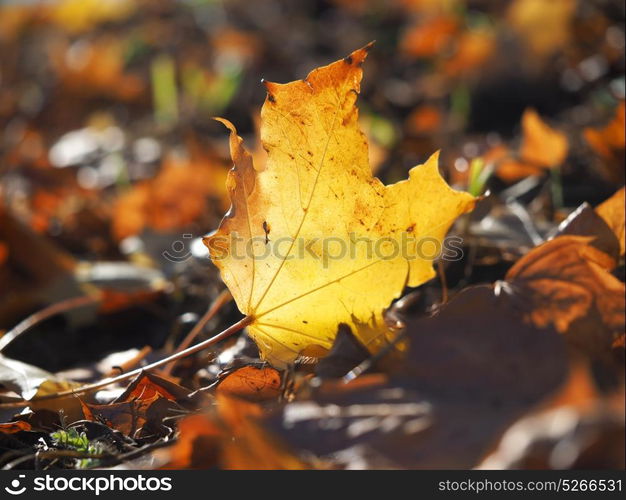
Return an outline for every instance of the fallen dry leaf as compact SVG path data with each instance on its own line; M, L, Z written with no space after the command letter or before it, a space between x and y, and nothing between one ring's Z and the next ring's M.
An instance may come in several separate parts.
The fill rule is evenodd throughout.
M53 374L32 365L0 355L0 388L11 391L19 396L19 398L4 395L0 395L0 402L14 402L19 399L28 401L32 399L79 387L81 384L57 377ZM81 414L81 405L78 399L70 396L65 398L30 402L29 407L33 410L45 409L56 412L62 410L67 418L72 421L80 419Z
M614 231L596 211L588 203L584 203L575 210L564 220L560 223L555 232L551 235L551 239L557 236L570 235L591 237L589 244L607 255L617 264L620 256L620 243Z
M496 37L491 29L484 29L469 30L465 31L457 40L455 53L450 59L443 62L442 67L443 72L452 77L459 77L468 76L474 71L484 66L485 64L494 53L496 49Z
M266 359L279 367L301 356L321 357L331 347L339 323L346 323L371 351L386 339L382 311L406 286L418 286L434 276L431 247L429 258L418 252L418 242L438 246L456 217L472 208L475 200L468 194L452 190L439 175L436 153L424 164L411 169L408 180L387 187L371 175L365 138L358 127L358 112L355 103L359 90L363 63L369 47L364 47L342 60L310 72L306 79L285 84L266 83L268 95L262 110L261 137L268 154L266 169L257 170L231 123L223 121L231 131L230 144L234 165L227 182L233 205L217 231L204 240L241 312L252 318L249 331ZM402 237L415 239L404 245L406 252L400 252Z
M122 394L116 398L114 402L126 402L140 400L148 400L158 396L173 401L180 401L184 399L189 395L190 391L172 381L166 379L151 373L146 373L135 378Z
M576 357L570 364L570 369L567 381L555 395L543 404L541 410L550 409L566 406L588 409L595 405L601 397L593 378L590 368L590 364Z
M456 35L460 28L459 21L456 16L448 15L443 15L428 19L424 19L421 23L413 25L403 36L401 41L400 48L403 52L413 57L434 57L441 53Z
M587 140L599 155L610 158L616 153L621 150L623 151L625 146L625 101L620 101L613 119L604 127L597 129L587 127L584 131L584 135Z
M229 427L233 437L223 441L221 464L224 469L232 469L247 470L251 469L274 470L299 470L312 468L305 461L294 455L288 447L258 424L258 418L261 414L259 407L238 399L234 399L229 397L219 396L218 401L220 415Z
M539 166L548 167L553 167L561 165L564 161L568 152L568 141L564 134L552 128L543 121L536 111L532 109L527 109L522 116L523 141L520 150L520 156L525 161Z
M406 125L410 132L417 134L431 134L437 132L444 122L444 116L438 107L425 104L414 109L406 120Z
M561 132L552 128L544 122L535 110L527 108L522 117L522 141L517 158L512 157L510 153L504 154L502 148L498 148L498 153L490 160L496 162L497 166L496 172L499 177L508 182L515 181L527 176L540 174L547 169L560 167L566 159L569 149L568 141L565 135Z
M15 422L1 423L0 426L0 433L11 434L23 431L29 431L32 429L31 425L27 422L20 420Z
M144 434L150 431L158 431L164 417L171 415L173 411L181 412L181 407L176 402L184 403L190 391L173 382L153 374L145 373L135 378L122 394L109 404L91 404L80 401L85 420L101 422L112 428L132 436L140 432Z
M566 335L568 342L593 357L607 359L611 357L613 343L624 334L625 323L624 284L609 272L615 265L615 261L605 253L590 245L592 237L563 235L540 245L519 260L507 273L506 279L526 309L532 321L539 327L553 325L557 331Z
M223 182L225 173L221 166L215 166L214 161L206 158L192 158L186 159L169 156L165 160L161 170L155 178L138 184L121 196L115 204L113 219L113 233L117 240L140 233L146 227L163 232L183 228L198 219L206 210L209 198L213 196L219 199L223 197Z
M306 463L290 453L286 447L253 421L262 415L261 408L256 404L221 394L217 394L215 407L208 413L188 416L179 422L180 437L174 446L164 451L165 461L164 469L204 469L218 466L224 469L289 469L294 470L311 468Z
M142 431L148 420L148 413L153 405L157 404L161 401L170 402L164 398L155 395L150 398L141 399L125 402L102 404L94 404L82 403L82 409L85 420L94 421L103 423L109 427L132 437L136 437L138 433Z
M226 375L219 383L216 390L219 393L233 397L238 397L252 401L275 400L281 395L281 378L280 373L271 367L257 368L253 366L245 366Z
M198 414L189 416L181 420L178 424L179 437L175 445L168 449L163 469L198 469L214 467L218 463L220 450L220 440L224 430L220 423L210 420L206 415Z

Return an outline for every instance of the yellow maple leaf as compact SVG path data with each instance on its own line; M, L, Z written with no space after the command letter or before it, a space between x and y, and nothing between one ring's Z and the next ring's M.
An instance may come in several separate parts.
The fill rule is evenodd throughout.
M368 161L367 141L358 126L356 101L368 46L335 63L314 70L305 79L286 84L266 83L268 95L261 112L261 140L268 154L264 169L256 167L232 124L221 120L231 130L230 145L234 166L226 183L233 204L217 231L204 240L241 312L250 318L249 333L256 341L264 358L279 367L301 355L321 357L331 345L341 322L349 325L361 341L373 352L386 340L382 310L408 286L418 286L434 276L432 261L441 251L443 238L457 216L472 209L475 200L471 195L452 190L439 175L437 154L410 171L409 179L387 186L372 176Z

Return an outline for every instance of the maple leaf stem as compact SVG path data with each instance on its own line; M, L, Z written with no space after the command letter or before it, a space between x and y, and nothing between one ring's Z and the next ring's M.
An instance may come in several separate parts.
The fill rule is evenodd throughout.
M221 332L204 341L180 351L144 367L139 368L112 378L108 378L99 382L85 385L79 388L55 393L33 398L29 400L0 404L0 408L11 408L28 406L35 402L73 396L78 396L107 386L111 384L128 380L135 377L140 374L163 366L203 350L212 345L231 336L244 328L255 320L254 316L246 316Z

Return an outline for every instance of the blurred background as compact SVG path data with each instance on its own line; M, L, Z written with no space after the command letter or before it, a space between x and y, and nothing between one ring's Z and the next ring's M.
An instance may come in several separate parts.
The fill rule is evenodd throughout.
M493 194L474 214L470 232L476 239L471 269L450 269L450 286L495 280L522 253L542 240L573 208L586 201L594 205L609 197L624 183L624 2L620 0L340 0L318 1L254 0L109 0L3 1L0 5L0 330L7 330L28 314L96 287L110 291L96 318L58 318L41 334L14 342L8 352L52 371L78 361L73 349L50 349L50 335L62 331L67 346L84 339L82 326L99 339L97 346L81 344L80 360L96 357L104 351L150 343L158 346L184 333L222 288L198 238L216 227L229 204L223 183L230 164L226 130L210 118L219 115L233 121L258 163L265 159L258 137L259 110L266 95L260 79L282 82L302 78L312 69L341 58L372 40L377 41L367 60L359 105L362 127L369 139L371 167L386 183L404 178L410 168L441 148L441 168L449 183L477 194Z

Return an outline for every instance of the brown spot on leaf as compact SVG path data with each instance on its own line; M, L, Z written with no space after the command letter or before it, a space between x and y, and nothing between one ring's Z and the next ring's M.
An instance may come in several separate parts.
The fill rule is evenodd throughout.
M265 233L265 243L266 245L269 241L269 236L271 229L270 225L266 222L268 221L263 221L263 222L262 226Z

